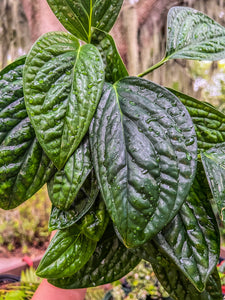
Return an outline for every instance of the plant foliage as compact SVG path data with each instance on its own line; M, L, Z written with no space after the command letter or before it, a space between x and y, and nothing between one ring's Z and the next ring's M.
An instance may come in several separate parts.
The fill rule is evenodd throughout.
M38 276L46 278L58 288L81 288L100 285L117 280L133 269L142 258L149 261L163 286L173 299L187 299L217 300L222 299L220 283L216 268L220 246L220 236L210 200L212 195L224 219L225 169L224 165L225 145L225 115L209 105L141 78L171 59L217 60L225 57L225 28L198 11L183 7L173 7L168 14L166 54L162 61L135 77L130 77L109 32L117 18L123 1L93 0L47 0L50 6L57 17L70 33L57 32L47 33L35 43L27 56L16 61L0 72L0 208L10 209L19 205L35 193L47 182L49 195L52 202L52 210L49 223L50 230L58 229L37 270Z

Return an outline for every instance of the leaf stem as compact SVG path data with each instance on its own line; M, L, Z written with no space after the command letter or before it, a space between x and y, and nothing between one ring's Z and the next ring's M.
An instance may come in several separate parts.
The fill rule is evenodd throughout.
M159 62L154 65L142 73L136 76L139 77L143 77L148 74L150 73L161 66L169 60L169 57L166 57L164 58Z

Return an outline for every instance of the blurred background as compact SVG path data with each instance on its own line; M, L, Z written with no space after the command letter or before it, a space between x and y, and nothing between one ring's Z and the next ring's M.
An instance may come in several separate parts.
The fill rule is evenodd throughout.
M111 32L115 40L119 51L126 65L130 75L136 75L142 72L162 59L165 53L166 39L166 22L168 10L173 6L189 6L201 11L225 26L225 0L124 0L124 4L118 20ZM19 56L26 54L37 38L48 31L65 30L51 11L46 0L35 1L31 0L0 0L0 70ZM51 205L47 195L46 186L40 192L16 209L9 211L0 210L0 257L20 256L25 254L34 255L41 253L46 249L49 240L48 221ZM210 103L225 111L225 60L217 62L204 62L177 60L172 60L146 77L146 78L159 84L179 90L196 98ZM160 289L149 266L146 270L143 264L127 279L133 290L144 292L142 296L135 294L133 299L151 299L146 297L151 289L158 294ZM118 282L113 291L119 295L117 299L123 299L126 288L122 289ZM97 290L95 299L101 299L105 292ZM88 299L95 300L94 291ZM149 278L153 278L153 282L149 282ZM225 230L221 227L222 234Z

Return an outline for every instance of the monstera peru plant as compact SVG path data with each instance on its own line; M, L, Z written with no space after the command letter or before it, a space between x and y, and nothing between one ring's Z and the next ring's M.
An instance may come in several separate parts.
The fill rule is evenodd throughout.
M48 4L68 32L50 32L39 38L28 54L9 65L0 74L0 207L4 209L15 208L34 194L47 182L52 208L49 223L49 230L59 230L52 240L37 270L38 276L47 278L53 285L66 289L90 287L114 281L124 276L143 259L150 262L159 280L174 300L222 299L220 281L216 268L220 247L219 229L212 208L212 201L217 204L219 214L224 218L225 197L225 115L212 106L142 78L171 59L219 60L225 57L225 28L200 12L186 7L173 7L168 15L166 56L160 62L136 77L130 77L118 53L113 39L108 33L116 20L122 5L123 0L48 0Z

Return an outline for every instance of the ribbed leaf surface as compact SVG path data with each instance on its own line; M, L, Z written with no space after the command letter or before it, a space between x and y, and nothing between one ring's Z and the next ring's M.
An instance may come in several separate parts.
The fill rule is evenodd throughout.
M139 252L140 256L151 263L154 272L157 277L162 285L174 300L222 300L222 295L220 279L218 273L216 269L209 277L207 283L206 288L203 292L199 292L171 260L170 257L160 251L154 243L155 242L149 243L148 248L145 249L144 253L143 249Z
M54 206L62 210L69 210L78 192L92 169L92 165L90 156L89 141L88 137L85 137L79 146L76 150L71 156L66 163L63 169L57 172L48 184L48 193L51 201Z
M106 85L94 119L90 128L90 140L94 165L100 188L108 210L125 244L129 247L134 247L142 244L159 232L177 213L188 193L194 177L196 165L196 154L197 150L196 139L192 121L185 108L176 97L165 89L155 84L145 80L136 78L127 78L117 82L113 87L110 83Z
M118 52L114 41L111 35L110 35L105 32L98 30L96 30L93 35L92 39L92 43L95 44L99 51L102 57L105 67L105 78L106 82L113 83L129 75L124 64Z
M211 190L212 191L214 200L218 208L219 213L222 220L225 221L225 166L225 143L221 143L223 144L218 144L216 147L212 148L206 152L202 152L201 157L202 157L202 161L206 174Z
M192 119L194 124L197 137L198 145L198 151L207 150L212 147L219 143L225 142L225 115L219 111L211 105L193 98L189 96L176 91L171 89L168 90L175 94L186 107Z
M24 101L23 88L23 81L22 74L25 61L25 56L10 65L0 72L0 207L4 209L11 209L16 207L29 198L35 193L48 181L55 171L53 165L43 151L36 138L35 133L27 115Z
M220 250L220 243L218 225L212 210L208 195L210 191L204 172L203 168L199 166L198 171L193 184L187 197L186 201L182 206L180 210L171 223L166 226L154 239L154 241L162 253L164 252L192 283L199 291L203 291L205 287L208 278L216 266L218 262Z
M36 132L38 140L49 157L59 170L61 169L71 155L77 148L87 131L101 95L104 78L104 66L99 52L95 46L91 45L80 46L78 40L70 34L61 32L52 32L44 35L35 43L27 58L24 73L24 86L25 100L28 114Z
M92 26L105 31L109 32L117 18L123 2L123 0L47 0L49 5L56 16L66 29L80 39L89 43L91 39L91 32Z
M86 236L81 233L79 228L76 225L75 227L71 227L62 231L58 231L52 240L47 250L38 267L37 271L37 275L41 277L48 278L61 278L66 276L70 276L76 272L84 266L92 255L96 247L96 242L87 238Z
M131 271L140 261L139 257L131 253L118 239L115 234L109 233L107 229L105 234L98 244L92 256L85 266L79 271L71 277L63 278L56 280L49 280L50 283L58 287L66 289L72 289L90 287L101 285L115 281L121 278Z
M93 171L89 175L80 189L71 206L69 210L65 211L53 206L52 209L49 222L49 230L64 229L70 227L80 220L90 209L93 205L98 195L99 191L96 178Z
M225 58L225 28L202 13L190 8L184 7L172 7L168 13L167 36L167 42L166 57L169 59L184 59L207 60L219 60Z

